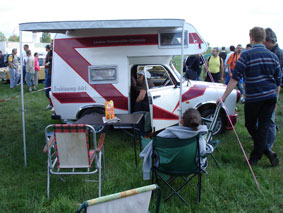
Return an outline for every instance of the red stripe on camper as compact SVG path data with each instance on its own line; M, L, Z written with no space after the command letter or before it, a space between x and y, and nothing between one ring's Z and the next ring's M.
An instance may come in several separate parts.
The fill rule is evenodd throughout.
M179 118L179 116L174 114L159 107L155 105L153 105L153 119L158 120L178 120Z
M58 39L55 40L55 52L79 75L93 88L95 89L97 93L101 95L107 101L114 100L115 108L123 110L128 110L128 98L123 95L117 88L111 84L99 84L93 85L88 83L88 68L91 64L76 51L75 48L83 48L100 47L121 46L144 45L158 45L158 34L148 35L131 35L117 36L95 37L78 38Z
M205 92L208 86L206 85L199 85L197 84L192 87L190 87L190 89L182 95L182 102L184 102L198 97L203 95ZM173 111L174 113L175 111L179 106L179 101Z
M189 44L200 44L204 43L197 33L189 33Z
M59 102L63 104L70 103L95 103L95 101L85 92L76 92L74 93L52 93L52 94Z

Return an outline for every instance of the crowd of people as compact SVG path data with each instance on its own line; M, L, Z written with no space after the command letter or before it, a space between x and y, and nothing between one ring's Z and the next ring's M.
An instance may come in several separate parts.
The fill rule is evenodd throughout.
M23 81L27 86L28 92L32 92L38 86L40 66L39 59L38 60L39 55L36 51L33 56L28 44L25 44L23 48L24 50L22 54L23 62L23 72L22 70L23 77ZM12 51L12 54L8 55L8 64L10 75L10 88L14 88L18 85L20 85L20 61L17 55L18 51L15 47ZM52 109L53 107L51 101L49 97L49 93L51 84L52 62L52 53L53 41L51 41L51 44L45 46L46 52L47 52L45 60L45 86L46 96L49 100L50 104L45 109ZM3 55L1 50L0 52L0 67L4 67L6 66Z
M200 80L201 70L202 65L205 64L203 71L203 80L210 82L220 82L225 83L227 87L222 99L223 103L227 97L236 86L241 94L241 103L244 104L245 118L245 125L254 142L254 147L249 160L252 165L256 165L264 154L269 158L271 165L275 167L280 163L276 153L272 149L275 140L276 134L275 113L277 101L279 97L282 77L283 59L283 53L278 44L276 35L271 28L264 29L260 27L254 27L250 32L250 44L247 44L244 51L241 44L229 48L230 52L226 52L226 48L222 47L221 52L216 48L212 48L212 55L205 60L200 55L196 55L188 57L185 62L185 77L194 80Z
M269 158L271 165L275 167L280 163L276 153L272 151L276 133L275 116L276 105L280 92L282 68L283 54L278 45L276 35L270 28L264 29L260 27L255 27L250 30L250 42L252 46L250 50L243 52L238 59L232 72L231 79L228 84L225 92L222 97L222 101L225 101L227 97L238 83L244 78L245 98L244 115L245 113L245 125L254 142L254 147L250 155L249 163L255 166L264 154Z
M218 48L212 48L212 55L205 60L201 55L190 56L184 61L185 77L192 80L202 80L200 79L203 64L204 66L202 79L209 82L221 82L227 85L226 91L223 95L222 100L224 102L233 89L237 86L241 94L241 101L244 105L245 117L245 125L254 142L254 148L250 156L250 163L255 166L264 154L268 157L273 167L279 164L277 154L271 150L275 140L276 134L275 113L277 100L279 97L281 83L283 62L283 53L278 44L276 34L269 28L254 27L249 33L250 39L250 44L246 44L245 51L239 43L236 47L232 45L229 47L230 52L226 52L226 47L222 48L220 54ZM26 44L22 55L24 64L23 69L23 76L29 92L36 88L38 81L38 72L40 69L38 59L38 52L33 55ZM149 73L137 72L138 79L131 84L135 85L139 83L143 86L136 96L135 111L149 111L143 106L148 106L146 95L145 82ZM53 40L50 45L45 46L47 53L45 63L45 79L46 95L51 103L46 107L52 109L52 102L50 101L49 94L51 84L52 64L52 54ZM19 82L19 61L17 57L17 49L13 49L11 54L8 59L10 74L10 88L14 88ZM2 61L0 56L0 65L2 65ZM0 52L1 57L3 52Z

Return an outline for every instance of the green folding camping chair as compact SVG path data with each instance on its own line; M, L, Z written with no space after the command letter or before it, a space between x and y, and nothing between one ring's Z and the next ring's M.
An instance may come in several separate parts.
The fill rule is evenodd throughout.
M156 191L158 194L156 202L156 213L160 212L159 211L161 192L159 186L155 184L150 185L133 189L126 191L113 194L86 201L81 205L77 211L78 212L84 211L89 213L93 212L106 213L130 212L141 213L146 213L150 211L148 211L152 192Z
M163 138L157 136L153 137L152 173L152 182L157 182L159 177L172 191L165 199L165 202L174 195L177 195L185 204L190 205L178 192L191 181L194 177L198 177L197 190L197 201L200 202L201 185L201 181L202 173L200 162L199 135L189 139L167 138ZM172 186L173 182L177 177L181 177L185 182L175 190ZM170 179L168 181L167 178L169 175Z

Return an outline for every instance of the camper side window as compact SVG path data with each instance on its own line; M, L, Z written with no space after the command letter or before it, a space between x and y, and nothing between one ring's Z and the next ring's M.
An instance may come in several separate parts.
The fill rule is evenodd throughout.
M180 48L180 47L182 44L182 32L180 31L178 32L160 32L159 35L159 47L162 48ZM188 47L188 31L185 31L184 36L185 34L184 42L184 46L187 47Z
M151 75L151 80L155 87L160 87L169 86L174 84L167 70L162 66L158 65L155 65L151 67L151 68L147 70Z
M117 70L117 66L89 66L88 71L89 79L89 83L92 84L105 84L109 83L113 84L114 83L118 83Z

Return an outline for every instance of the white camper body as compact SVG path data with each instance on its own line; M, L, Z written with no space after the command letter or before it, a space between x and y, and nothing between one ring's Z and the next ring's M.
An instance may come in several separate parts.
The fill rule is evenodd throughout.
M54 41L53 53L52 82L50 96L57 116L64 120L75 120L88 113L103 113L106 101L113 100L116 114L132 113L134 99L131 92L131 77L140 69L145 69L150 72L152 80L155 86L147 91L150 104L150 111L152 126L156 131L178 123L180 108L184 112L188 107L198 108L203 115L210 117L208 111L215 108L216 101L223 93L226 87L221 84L193 81L181 81L180 75L171 62L173 56L182 54L182 39L184 39L183 55L201 54L207 50L207 44L193 26L181 20L130 20L126 21L95 21L90 23L93 27L81 27L76 21L72 29L56 35ZM230 118L235 122L237 115L235 109L237 98L236 90L225 101ZM180 91L182 85L182 103L180 107ZM226 124L226 120L221 119L222 125Z

